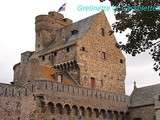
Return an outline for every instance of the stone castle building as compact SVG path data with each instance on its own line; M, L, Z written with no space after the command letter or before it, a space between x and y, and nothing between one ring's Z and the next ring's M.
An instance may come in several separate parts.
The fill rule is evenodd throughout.
M49 12L48 15L40 15L36 17L36 36L35 51L27 51L21 54L21 61L13 67L14 71L14 81L10 84L0 84L0 110L1 120L155 120L153 119L160 120L160 97L158 91L160 91L160 85L151 86L143 88L135 88L131 96L125 95L125 86L124 82L126 73L125 59L120 49L116 48L116 40L113 34L110 34L111 28L106 17L104 11L74 23L70 19L66 18L61 14L56 12Z

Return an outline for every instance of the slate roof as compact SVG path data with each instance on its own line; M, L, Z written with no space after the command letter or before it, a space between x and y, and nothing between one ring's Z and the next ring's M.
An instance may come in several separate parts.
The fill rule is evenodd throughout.
M140 88L136 88L131 95L130 100L130 107L136 107L141 106L154 104L154 97L156 94L160 94L160 84L155 84L157 85L153 85Z
M66 27L62 28L58 30L57 34L61 37L63 36L63 33L67 33L67 35L66 40L62 40L62 39L59 40L57 39L48 46L49 47L44 49L40 51L39 50L39 54L43 54L46 53L46 54L52 51L54 51L58 49L65 48L63 47L69 46L76 43L79 38L83 37L86 32L87 34L87 30L88 31L90 27L97 15L96 13L95 15L93 15L89 17L85 18L70 25ZM71 35L71 31L73 30L78 30L78 33L74 35Z

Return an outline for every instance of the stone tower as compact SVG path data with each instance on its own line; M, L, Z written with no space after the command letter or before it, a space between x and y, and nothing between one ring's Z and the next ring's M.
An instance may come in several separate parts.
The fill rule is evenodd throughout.
M125 95L124 83L125 75L125 59L121 51L116 46L116 41L114 35L110 35L111 28L106 17L103 11L74 23L70 19L64 18L62 14L55 12L50 12L46 15L41 15L36 17L36 43L35 51L27 51L21 54L21 61L13 67L14 71L14 82L11 84L0 84L0 112L2 120L76 120L128 120L128 96Z
M36 28L36 46L35 44L36 51L42 50L43 49L50 45L53 42L55 42L56 36L57 38L56 31L62 28L71 24L73 22L69 19L65 18L64 17L63 15L56 12L49 12L48 15L40 15L36 17L36 22L35 20Z
M56 82L61 82L64 84L68 84L95 89L103 90L120 94L124 94L125 90L124 86L125 74L125 59L122 53L116 46L116 41L114 35L110 35L111 28L106 17L103 11L99 13L74 23L69 19L65 18L62 14L54 12L49 12L48 15L40 15L36 17L36 48L35 52L27 52L22 54L22 59L20 68L25 68L19 71L28 71L26 72L22 72L24 77L18 77L16 78L27 79L48 79L52 80ZM39 68L35 69L31 67L36 63L35 62L28 65L29 62L33 61L32 59L36 59L39 65L47 67L49 72L45 75L41 75L46 72L41 73L37 72L37 70L44 71ZM28 72L32 70L34 71L29 74L31 74L34 72L34 76L28 74ZM21 67L25 65L30 67ZM17 71L18 67L16 67L15 71ZM32 78L26 76L33 76ZM41 77L46 76L48 77Z
M109 35L110 30L111 32L111 28L106 17L104 12L101 12L89 18L91 19L90 24L87 31L84 35L82 39L77 42L77 60L79 64L80 70L81 84L86 87L89 87L118 93L123 94L125 90L124 86L125 74L125 59L122 53L116 46L116 41L114 35Z

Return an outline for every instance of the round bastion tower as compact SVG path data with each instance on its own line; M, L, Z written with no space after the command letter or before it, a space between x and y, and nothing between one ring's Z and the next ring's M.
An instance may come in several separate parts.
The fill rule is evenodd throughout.
M43 49L48 47L50 44L56 40L56 32L57 30L69 25L72 24L72 20L71 20L67 18L63 18L65 17L61 14L56 12L49 12L48 15L41 15L37 16L35 21L36 33L36 47L35 45L36 52L37 52Z

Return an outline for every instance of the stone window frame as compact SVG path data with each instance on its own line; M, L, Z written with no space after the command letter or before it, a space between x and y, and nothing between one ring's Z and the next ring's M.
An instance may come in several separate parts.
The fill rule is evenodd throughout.
M65 22L68 20L65 18L62 20Z
M75 29L71 31L71 34L74 35L78 34L78 30Z
M49 60L53 60L53 59L55 55L54 55L56 53L52 52L49 54L49 57L48 56ZM57 54L57 53L56 54Z
M91 89L92 87L93 89L96 88L96 81L95 77L91 77L90 80Z
M42 56L42 61L45 61L45 55Z
M81 51L86 51L85 47L81 47Z
M105 34L105 29L103 28L101 28L101 34L104 38Z
M67 47L66 50L67 54L68 53L71 51L71 47Z
M123 64L124 63L123 59L120 59L120 63Z
M158 95L158 101L160 101L160 95Z
M54 56L57 56L57 51L55 51L54 54Z
M57 80L58 83L62 83L63 81L63 75L62 74L58 74L57 79Z
M102 51L101 55L102 53L102 57L105 61L106 59L106 52Z

